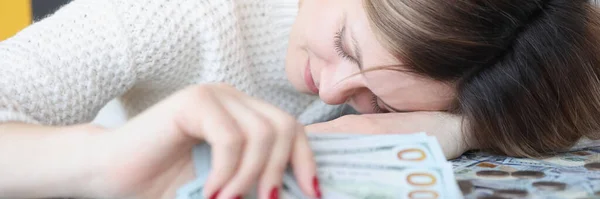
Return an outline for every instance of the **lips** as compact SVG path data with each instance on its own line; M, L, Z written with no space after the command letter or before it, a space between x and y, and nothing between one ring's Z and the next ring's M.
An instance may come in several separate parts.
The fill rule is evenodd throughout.
M306 84L310 91L314 94L318 94L319 92L319 90L314 81L310 68L310 57L307 61L306 67L305 68L304 79Z

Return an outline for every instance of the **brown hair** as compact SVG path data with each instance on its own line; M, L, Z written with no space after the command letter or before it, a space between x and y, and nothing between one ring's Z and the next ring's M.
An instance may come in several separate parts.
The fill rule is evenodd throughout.
M453 111L466 119L465 132L470 132L479 148L514 156L535 157L568 148L583 136L597 140L600 126L600 13L590 0L365 0L365 6L372 25L380 40L408 69L417 74L454 85L457 90L457 98Z

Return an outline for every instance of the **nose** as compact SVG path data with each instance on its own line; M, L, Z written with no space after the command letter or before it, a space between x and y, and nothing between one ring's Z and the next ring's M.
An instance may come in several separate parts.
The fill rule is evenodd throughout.
M369 92L364 81L363 75L359 74L359 70L347 64L337 64L337 66L333 65L321 68L319 79L319 98L326 103L332 105L337 105L345 103L353 96L360 93Z

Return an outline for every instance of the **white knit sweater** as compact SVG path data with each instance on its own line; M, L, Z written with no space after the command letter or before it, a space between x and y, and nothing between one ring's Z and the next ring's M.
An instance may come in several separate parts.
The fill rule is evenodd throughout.
M52 125L65 125L90 122L104 105L112 99L119 97L129 117L134 116L172 93L189 85L216 82L227 83L250 95L265 100L298 117L299 121L305 124L328 120L341 115L339 107L326 105L316 97L297 93L289 83L285 75L284 62L289 32L297 12L298 0L77 0L62 8L52 16L34 24L11 38L0 43L0 122L14 121Z

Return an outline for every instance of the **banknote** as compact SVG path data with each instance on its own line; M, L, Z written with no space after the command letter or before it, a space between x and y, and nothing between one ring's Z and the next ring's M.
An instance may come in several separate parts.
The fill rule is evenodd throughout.
M330 164L321 162L319 165L318 174L321 180L322 188L331 192L343 193L350 196L349 198L456 198L457 190L454 186L455 182L450 165L440 166L405 167L401 166L383 167L373 167L374 164ZM324 193L326 197L328 193Z
M415 168L422 169L419 173L425 173L436 178L436 184L427 188L428 192L417 192L421 198L435 198L431 190L442 192L437 198L462 198L461 193L466 198L544 198L551 199L574 198L600 198L600 146L584 148L580 148L540 159L522 158L494 155L482 152L469 152L451 162L452 167L441 157L436 141L423 134L378 136L349 134L320 134L308 136L318 164L318 176L321 182L324 198L406 198L406 194L415 190L406 180L407 172L415 173ZM194 148L194 160L198 178L180 188L177 199L201 198L202 189L210 169L210 146L200 145ZM281 198L303 199L308 197L304 196L295 180L291 168L284 174ZM452 185L460 188L459 194L453 197L451 192L442 188L452 189ZM420 182L431 184L433 178L421 176ZM252 192L244 198L255 198ZM450 166L453 171L453 175L443 174L449 172ZM444 181L443 186L438 182ZM453 179L458 180L454 184Z
M406 135L376 135L357 138L312 141L310 144L317 162L327 161L328 162L343 162L341 163L354 162L375 163L379 166L411 166L436 165L447 162L439 145L434 137L430 137L423 134L410 134Z
M388 135L324 134L309 134L309 142L317 163L317 175L321 183L323 198L348 199L375 198L462 198L452 171L452 165L446 160L436 139L423 133L418 134ZM202 198L202 190L207 177L210 171L210 146L206 144L195 146L193 153L193 157L197 178L179 189L177 197L183 199ZM300 189L293 175L291 167L284 174L281 198L308 198ZM249 193L245 198L256 198L255 193Z
M567 151L547 157L538 159L530 158L517 158L490 154L483 152L470 152L452 161L455 176L459 182L460 188L466 198L484 198L488 197L521 198L600 198L600 147L594 147Z
M212 162L210 156L211 158L211 149L209 145L205 143L197 145L193 148L192 155L192 159L194 163L196 178L192 181L178 189L176 199L196 199L203 198L203 188L209 174L210 173L206 171L210 171Z
M178 189L176 195L176 199L203 199L203 189L211 169L212 168L211 151L210 145L205 143L195 146L192 150L192 157L194 164L194 169L196 173L196 178L192 181L187 183ZM255 188L252 192L248 193L244 198L249 199L256 198Z

